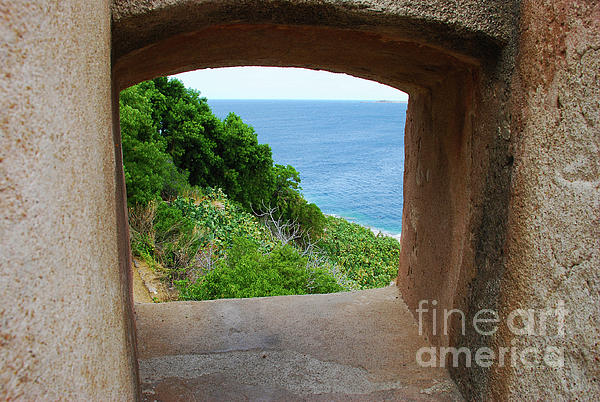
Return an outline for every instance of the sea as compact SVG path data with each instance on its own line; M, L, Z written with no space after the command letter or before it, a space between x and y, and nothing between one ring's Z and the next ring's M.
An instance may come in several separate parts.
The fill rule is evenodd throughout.
M231 111L239 116L256 131L259 143L270 144L275 164L293 165L300 174L302 191L305 198L319 206L324 213L344 218L370 228L375 232L379 232L399 238L402 226L404 145L404 132L407 104L403 102L364 101L286 100L209 100L208 104L217 116L223 120Z

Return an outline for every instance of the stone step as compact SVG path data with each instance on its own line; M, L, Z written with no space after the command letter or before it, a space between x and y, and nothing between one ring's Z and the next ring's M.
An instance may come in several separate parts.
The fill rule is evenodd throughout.
M147 303L136 304L139 363L143 397L149 401L222 400L461 400L460 394L444 368L423 368L417 365L415 358L416 351L428 343L419 335L416 323L394 285L386 288L336 294L275 297L195 302Z

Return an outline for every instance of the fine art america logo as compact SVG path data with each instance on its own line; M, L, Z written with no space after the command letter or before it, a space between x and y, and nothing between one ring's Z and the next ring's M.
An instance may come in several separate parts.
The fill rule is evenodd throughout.
M419 335L423 336L424 323L431 324L430 328L433 335L438 335L438 316L442 319L442 335L448 335L448 329L449 320L456 314L462 324L462 335L466 335L466 325L471 325L475 332L482 336L490 336L497 332L499 325L505 324L510 332L515 335L510 346L500 346L497 350L487 347L481 347L474 350L464 347L421 347L416 354L416 362L422 367L445 367L447 364L458 368L460 358L466 367L477 366L486 368L494 365L516 367L537 367L562 368L564 364L564 348L550 345L519 347L518 337L542 336L551 339L563 338L565 334L565 319L566 313L564 301L558 301L556 308L542 309L517 309L509 313L505 320L501 320L497 312L490 309L479 310L473 317L472 321L467 322L466 317L463 311L456 309L438 311L436 307L437 301L421 300L416 311L418 313ZM425 317L430 315L430 321Z

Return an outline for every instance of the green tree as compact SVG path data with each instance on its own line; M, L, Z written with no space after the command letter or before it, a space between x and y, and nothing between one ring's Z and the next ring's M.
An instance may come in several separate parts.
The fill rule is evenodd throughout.
M211 111L205 98L200 97L199 92L185 87L179 80L162 77L139 84L153 106L153 119L159 132L166 144L166 151L180 170L189 173L189 181L191 185L205 187L220 187L233 199L248 207L270 197L273 186L273 161L270 147L266 144L258 144L257 136L253 128L243 122L241 118L232 113L224 121L220 121Z
M121 92L120 107L123 159L128 201L130 205L147 203L151 200L177 191L178 188L185 185L187 178L177 170L166 150L166 142L158 133L152 115L153 110L148 98L138 88L134 87Z
M218 118L213 115L205 99L200 97L198 91L186 88L179 80L162 77L139 84L152 105L153 113L153 118L159 134L166 143L166 151L171 157L175 165L182 171L188 172L190 184L205 187L214 184L211 178L220 163L219 157L215 153L216 144L215 139L220 136L222 129L222 124Z
M222 133L218 139L216 151L222 162L216 179L230 197L238 201L247 208L253 205L258 205L269 199L273 191L273 164L271 148L266 144L259 144L256 133L252 127L244 123L239 116L231 112L224 121ZM213 182L213 186L218 184Z
M256 131L231 112L224 121L219 120L211 111L205 98L200 97L199 92L185 87L179 80L162 77L144 82L121 92L121 121L125 171L129 205L144 203L159 197L172 200L184 188L191 186L222 188L228 196L248 209L270 205L278 208L283 219L298 222L307 236L317 238L321 235L324 222L323 215L317 206L306 201L300 192L300 176L292 166L273 165L271 148L266 144L259 144Z

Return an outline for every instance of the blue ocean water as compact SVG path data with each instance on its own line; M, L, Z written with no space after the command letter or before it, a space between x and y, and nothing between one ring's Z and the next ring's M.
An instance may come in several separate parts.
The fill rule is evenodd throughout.
M275 163L292 165L300 172L301 184L305 198L319 206L324 213L341 216L355 222L392 234L400 234L403 201L402 192L404 157L404 130L407 104L401 103L354 101L287 100L208 100L209 105L218 117L225 118L230 111L240 116L245 123L254 127L260 143L267 143L271 146Z

